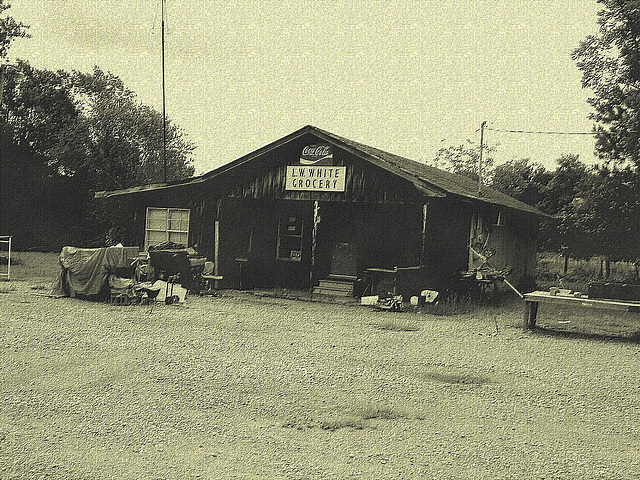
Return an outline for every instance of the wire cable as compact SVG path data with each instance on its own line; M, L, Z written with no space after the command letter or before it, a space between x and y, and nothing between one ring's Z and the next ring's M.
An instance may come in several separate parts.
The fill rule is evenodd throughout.
M486 126L485 129L498 132L508 133L531 134L537 134L560 135L594 135L598 132L571 132L549 131L520 130L501 129L488 126Z

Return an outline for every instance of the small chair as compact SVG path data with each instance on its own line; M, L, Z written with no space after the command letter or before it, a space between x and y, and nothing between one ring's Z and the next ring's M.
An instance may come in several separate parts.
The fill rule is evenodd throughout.
M214 263L210 261L205 261L202 272L201 277L205 282L206 290L210 291L219 286L217 282L223 279L223 276L215 275L213 274L214 270Z

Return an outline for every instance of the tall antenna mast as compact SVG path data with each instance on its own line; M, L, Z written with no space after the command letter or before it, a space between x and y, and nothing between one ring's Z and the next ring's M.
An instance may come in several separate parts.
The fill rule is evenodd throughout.
M480 127L480 147L478 161L478 195L481 195L482 185L482 162L483 156L484 136L484 132L485 126L487 122L483 121Z
M166 148L166 111L165 88L165 13L164 8L165 0L161 0L161 53L162 75L162 111L163 133L163 147L162 156L163 160L164 182L167 182L167 171Z

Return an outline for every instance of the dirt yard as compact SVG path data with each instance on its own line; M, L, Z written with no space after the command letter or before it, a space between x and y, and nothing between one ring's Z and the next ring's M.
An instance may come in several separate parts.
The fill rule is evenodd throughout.
M256 478L281 479L550 478L573 479L640 478L640 316L603 317L576 312L551 311L541 305L538 332L522 331L520 306L477 309L462 315L437 316L413 312L378 312L367 307L308 302L225 291L218 297L189 297L186 305L118 306L67 298L55 299L40 296L48 270L30 279L15 266L18 281L0 282L1 354L0 478L7 479L205 479Z

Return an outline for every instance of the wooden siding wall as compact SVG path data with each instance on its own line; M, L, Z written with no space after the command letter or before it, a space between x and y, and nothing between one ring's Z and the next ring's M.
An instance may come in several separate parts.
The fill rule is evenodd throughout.
M124 244L145 248L146 207L175 208L185 208L190 210L189 241L190 246L198 245L198 249L203 249L207 255L213 254L213 223L216 217L215 199L211 201L203 192L202 185L192 185L179 188L157 190L107 199L107 204L113 213L115 222L122 233L122 240Z
M495 254L488 260L496 268L511 267L511 272L506 278L513 284L518 284L527 277L531 278L535 277L536 253L537 248L536 241L536 232L537 220L529 215L524 215L514 211L503 211L504 225L496 225L495 221L497 217L498 208L491 209L483 208L480 213L489 223L489 238L486 246L495 250Z
M428 207L426 231L427 229L425 248L423 282L426 288L441 289L451 287L453 281L458 273L466 270L468 265L468 248L471 217L475 207L471 203L462 201L453 201L446 199L432 199Z
M311 200L338 202L399 203L415 203L420 201L418 193L409 182L342 149L334 148L334 165L346 167L347 172L345 192L321 192L285 191L286 166L294 163L298 158L303 146L313 143L320 143L315 137L305 137L266 154L257 161L240 166L216 179L210 179L214 189L225 196L262 199Z
M341 242L353 243L356 247L358 272L370 267L392 268L418 265L420 260L422 207L418 205L406 204L396 204L338 203L320 202L321 221L318 227L318 245L317 249L318 265L317 276L322 277L328 275L332 245Z
M332 245L338 242L353 242L357 248L357 267L360 272L369 267L419 266L422 255L423 266L420 287L441 289L451 284L457 274L468 268L468 247L471 216L480 208L483 216L494 216L493 207L452 198L423 198L411 183L345 150L333 148L334 164L347 166L346 192L309 192L285 190L286 165L295 163L304 145L323 142L312 136L306 136L200 183L121 196L107 200L119 217L125 244L144 247L146 207L190 208L189 246L197 246L198 252L213 260L215 251L214 236L215 221L220 221L219 273L224 276L222 287L238 288L240 281L240 258L251 258L243 279L245 288L252 285L281 285L305 288L310 286L309 273L311 266L311 235L314 200L319 202L320 210L314 279L321 278L329 273ZM518 275L531 274L535 266L535 233L529 217L513 215L504 227L496 227L492 240L500 254L492 262L498 266L509 262ZM303 217L305 228L301 262L276 260L278 218L284 215ZM424 252L422 235L423 203L428 203ZM245 251L250 233L252 242L252 252Z
M220 239L219 272L224 276L223 287L237 288L241 283L241 267L243 288L255 286L270 286L277 285L301 288L309 288L309 270L311 262L311 242L309 232L312 220L311 211L307 204L300 202L258 201L246 199L231 198L223 200L220 211ZM304 223L304 235L302 249L302 257L300 261L276 260L276 252L279 218L294 216L302 219ZM239 257L247 259L247 263L238 261ZM249 252L249 235L251 239Z
M240 283L240 263L236 258L248 258L248 262L242 264L244 286L258 285L267 286L275 285L310 288L311 248L311 233L313 217L313 202L277 200L261 201L250 199L229 198L222 202L220 221L220 249L219 266L220 272L225 278L223 285L227 287L237 287ZM341 203L321 202L316 251L316 263L313 274L314 282L330 273L332 249L335 244L343 242L353 244L356 248L358 273L369 267L381 267L388 268L417 265L420 257L422 211L421 206ZM296 262L276 259L276 252L278 219L296 215L304 220L304 233L301 262ZM251 253L245 250L251 233Z

